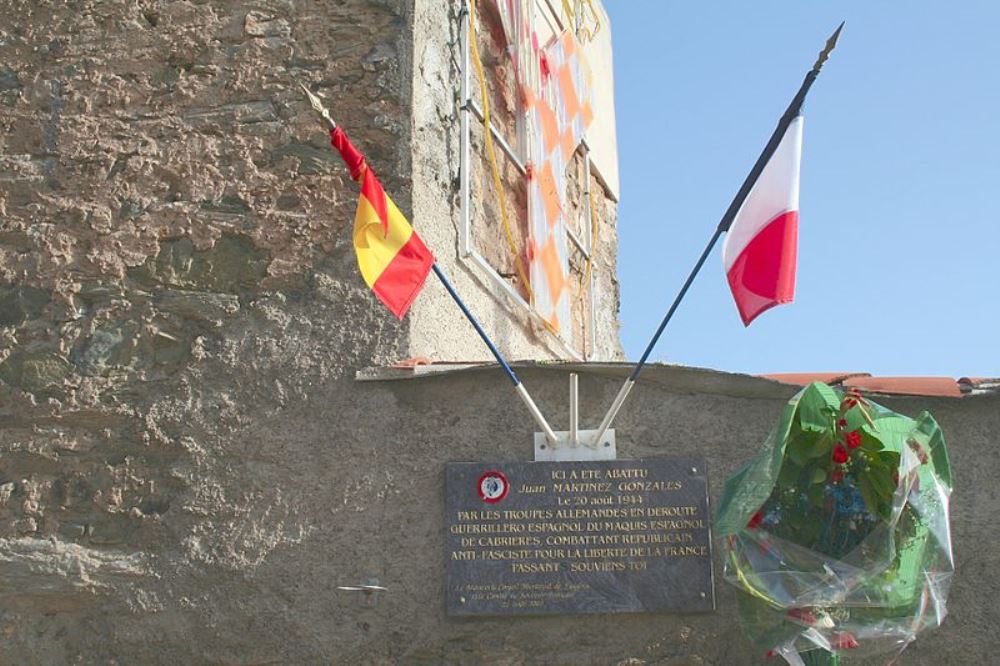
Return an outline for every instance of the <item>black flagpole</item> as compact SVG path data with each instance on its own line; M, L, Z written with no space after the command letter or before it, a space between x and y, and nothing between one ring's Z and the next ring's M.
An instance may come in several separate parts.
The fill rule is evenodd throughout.
M798 91L780 119L769 140L720 221L712 237L646 347L640 359L623 385L599 427L594 441L599 443L623 404L645 365L653 349L721 235L729 230L735 217L767 163L773 155L792 121L799 115L806 95L835 46L844 25L843 21L829 38L812 68L806 75Z

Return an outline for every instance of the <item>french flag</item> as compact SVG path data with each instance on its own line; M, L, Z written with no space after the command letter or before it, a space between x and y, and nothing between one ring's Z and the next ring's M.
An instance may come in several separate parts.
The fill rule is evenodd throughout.
M802 139L803 118L801 114L793 119L739 209L726 235L723 250L723 261L728 281L743 323L747 326L759 315L774 306L791 302L794 297L796 267L799 197L799 179Z

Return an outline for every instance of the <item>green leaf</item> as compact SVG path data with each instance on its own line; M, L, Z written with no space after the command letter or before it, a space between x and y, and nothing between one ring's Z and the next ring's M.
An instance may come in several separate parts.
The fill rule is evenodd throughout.
M867 475L860 475L858 479L858 486L863 498L867 511L873 515L878 515L878 502L876 494L873 489L870 481Z
M884 444L877 434L870 431L867 425L861 428L861 448L866 451L876 452L884 449Z
M786 461L782 467L778 477L779 484L786 487L794 484L798 477L800 469L789 461Z
M893 495L895 487L892 482L891 473L886 467L873 467L867 475L871 483L872 488L875 492L879 501L882 502L890 501Z
M864 460L868 467L873 468L880 468L884 466L883 458L877 453L867 452L863 450L859 453L860 458Z
M807 440L804 438L800 438L789 444L787 450L788 456L794 464L800 467L805 466L809 457L808 452Z
M797 412L800 393L785 405L776 428L772 430L763 443L759 454L749 461L724 483L715 518L715 527L717 536L727 536L736 534L743 530L751 516L768 500L774 489L775 482L783 465L789 461L786 447L798 419Z
M875 427L866 425L862 427L862 433L863 441L874 439L881 443L883 447L879 447L869 450L880 450L884 447L900 450L905 440L915 425L914 421L906 417L895 415L886 415L874 421Z
M817 508L821 508L823 506L824 494L824 487L819 485L812 485L808 492L808 498L811 505ZM814 520L809 522L815 522Z
M847 411L847 413L842 416L847 423L844 430L849 432L864 427L868 422L864 417L861 408L855 408Z
M817 484L821 483L825 481L827 477L827 472L823 469L819 468L815 468L812 473L811 480L811 484Z
M811 438L812 442L807 449L807 457L811 459L821 458L825 456L829 457L832 453L834 442L834 438L826 434L822 436Z
M898 471L901 456L898 452L889 450L880 452L877 457L882 465L889 470L890 479L893 472Z
M834 416L838 413L840 400L835 391L824 383L814 382L806 388L799 400L798 411L800 427L805 431L824 432L830 429Z

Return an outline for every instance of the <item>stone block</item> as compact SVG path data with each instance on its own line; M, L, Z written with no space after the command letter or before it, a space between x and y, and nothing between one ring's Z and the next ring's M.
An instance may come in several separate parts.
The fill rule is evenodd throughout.
M268 255L244 237L227 235L220 237L208 250L196 250L192 241L188 237L161 242L158 254L143 265L129 271L132 277L147 285L160 285L217 292L236 293L255 290L266 273Z
M20 285L22 286L0 286L0 326L16 326L31 318L39 317L44 309L51 299L50 292L35 287Z
M299 143L290 143L273 150L271 155L275 163L285 157L291 157L298 161L297 174L302 175L315 175L331 173L341 161L338 155L329 148L317 148L313 146Z
M184 115L185 120L195 127L200 127L211 125L222 127L234 124L249 124L265 122L271 122L279 120L276 110L272 102L268 100L256 100L246 102L225 104L215 107L198 107L188 110Z
M251 11L246 16L244 24L244 30L246 35L252 37L290 37L292 33L292 28L288 21L284 19L271 17L256 11Z

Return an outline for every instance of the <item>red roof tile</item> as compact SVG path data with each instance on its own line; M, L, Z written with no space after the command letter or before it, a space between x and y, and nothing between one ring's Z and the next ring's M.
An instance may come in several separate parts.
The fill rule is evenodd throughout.
M815 381L822 382L828 384L839 384L848 378L862 376L871 376L866 373L836 372L817 372L815 373L780 373L760 375L763 377L786 383L805 386Z
M842 385L872 392L894 394L945 397L962 397L962 392L959 385L954 378L947 377L868 377L848 378Z
M979 378L973 379L964 378L958 381L949 377L878 377L865 373L831 372L819 373L784 373L761 375L764 377L787 383L805 386L814 381L854 388L869 392L888 394L945 397L959 397L980 386L984 388L998 381Z

